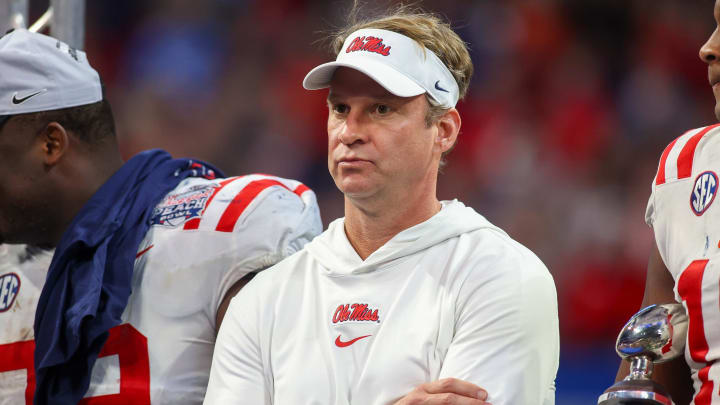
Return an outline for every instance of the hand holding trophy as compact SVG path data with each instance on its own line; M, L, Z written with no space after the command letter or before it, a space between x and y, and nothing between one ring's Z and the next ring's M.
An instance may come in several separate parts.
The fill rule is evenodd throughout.
M687 332L687 316L682 304L672 303L673 304L651 305L641 310L632 317L622 329L616 342L616 350L619 356L631 363L630 374L623 380L618 382L606 390L598 399L598 405L613 405L624 404L628 405L643 404L652 405L656 404L667 405L673 405L670 396L663 387L651 380L654 363L661 363L677 357L683 354Z

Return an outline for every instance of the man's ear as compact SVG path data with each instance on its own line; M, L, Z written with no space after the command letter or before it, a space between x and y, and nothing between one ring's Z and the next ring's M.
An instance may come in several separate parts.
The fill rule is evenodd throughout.
M54 166L59 162L68 150L70 140L67 132L63 126L56 122L51 122L43 129L39 135L39 141L41 144L44 162L48 166Z
M455 145L461 125L461 119L459 113L455 108L451 108L440 117L436 123L438 130L436 141L436 145L439 147L441 153L447 152Z

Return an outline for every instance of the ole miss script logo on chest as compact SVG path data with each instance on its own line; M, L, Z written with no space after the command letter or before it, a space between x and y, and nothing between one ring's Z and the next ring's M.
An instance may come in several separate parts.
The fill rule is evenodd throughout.
M371 307L365 303L354 303L350 304L340 304L334 311L332 319L332 325L342 324L348 322L359 323L380 323L379 310ZM371 337L372 335L368 334L362 335L344 336L340 333L336 338L334 343L339 348L346 348L361 340Z
M332 318L332 323L335 324L346 322L359 322L364 321L380 323L379 313L378 309L373 309L368 306L368 304L358 303L351 304L342 304L337 307Z

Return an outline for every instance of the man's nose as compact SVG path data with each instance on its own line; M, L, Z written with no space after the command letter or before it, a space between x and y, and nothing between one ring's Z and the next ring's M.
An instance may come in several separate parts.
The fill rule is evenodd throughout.
M346 145L350 145L358 142L363 143L367 141L367 137L366 133L367 129L362 114L351 110L351 111L347 116L343 127L339 135L339 141Z
M708 39L705 43L700 49L699 54L700 59L704 62L709 64L716 61L720 60L720 34L717 28L715 30Z

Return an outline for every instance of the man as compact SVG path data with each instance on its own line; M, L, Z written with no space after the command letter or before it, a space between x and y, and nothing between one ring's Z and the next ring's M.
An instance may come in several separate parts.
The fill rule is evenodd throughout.
M313 69L303 81L306 89L328 88L328 167L337 187L345 195L345 217L334 221L327 230L297 254L257 276L232 302L219 334L205 404L447 404L554 404L554 380L558 363L558 324L555 286L548 271L536 256L458 200L439 202L436 196L437 175L443 157L454 145L460 129L460 115L454 107L466 91L473 68L465 45L448 25L435 16L402 9L390 15L354 25L338 35L335 61Z
M690 130L670 143L661 155L657 174L654 178L645 221L652 227L656 242L648 264L645 291L642 306L676 301L683 304L689 317L685 356L656 366L652 377L667 388L675 404L720 404L720 364L715 363L720 357L720 248L719 209L717 203L713 204L718 188L718 175L720 168L717 154L720 149L720 123L707 127ZM708 78L716 99L715 114L720 121L720 1L715 0L714 15L718 27L699 51L700 59L708 64ZM618 373L618 381L629 373L628 363L623 362Z
M160 150L144 152L123 163L118 150L110 105L103 98L99 76L89 64L85 54L47 36L16 29L0 40L0 243L19 243L56 248L47 276L38 277L39 268L15 265L13 270L0 273L3 295L0 324L13 326L0 328L0 404L198 404L204 398L216 333L230 299L254 273L295 252L322 230L314 194L299 182L265 175L218 178L219 172L203 162L172 158ZM33 333L32 317L37 303Z

